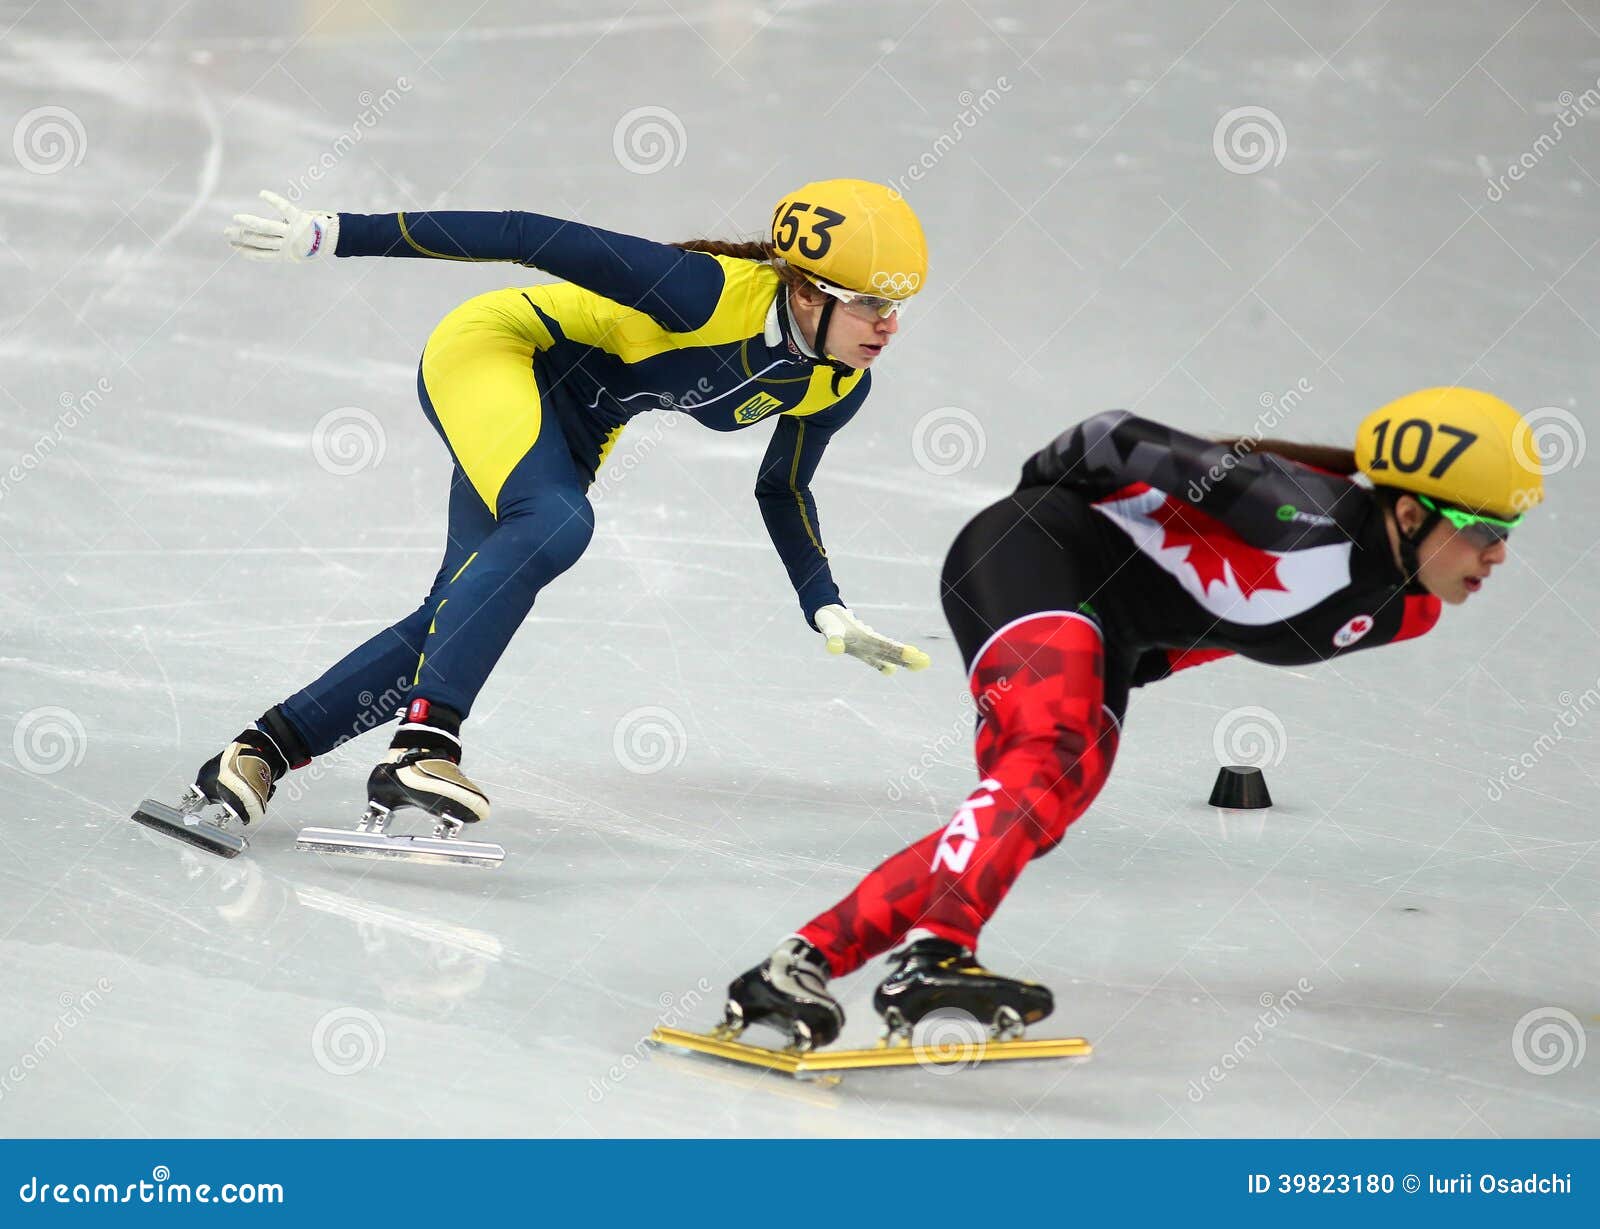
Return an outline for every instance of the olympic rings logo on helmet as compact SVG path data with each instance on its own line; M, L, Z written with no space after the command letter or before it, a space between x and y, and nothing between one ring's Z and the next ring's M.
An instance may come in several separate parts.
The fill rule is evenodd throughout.
M885 292L893 297L904 297L916 292L920 286L921 276L917 273L878 271L871 276L871 288Z
M1519 517L1543 501L1543 494L1542 487L1534 486L1520 487L1513 491L1511 505L1513 513Z

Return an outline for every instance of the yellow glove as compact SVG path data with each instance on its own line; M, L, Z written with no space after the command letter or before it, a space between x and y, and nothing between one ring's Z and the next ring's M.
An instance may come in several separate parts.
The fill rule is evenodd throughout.
M825 646L831 654L849 654L887 675L902 665L913 671L922 670L930 664L929 656L918 648L884 637L859 620L844 606L835 604L819 608L814 617L815 625L825 638Z

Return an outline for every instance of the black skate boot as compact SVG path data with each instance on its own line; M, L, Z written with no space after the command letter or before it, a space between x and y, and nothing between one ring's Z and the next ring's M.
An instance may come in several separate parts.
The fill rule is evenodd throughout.
M889 955L896 966L875 991L873 1005L885 1021L888 1040L909 1040L913 1026L931 1014L941 1010L967 1013L999 1040L1020 1036L1024 1027L1047 1017L1053 1011L1053 996L1046 986L994 974L978 963L973 953L955 942L930 936L917 940Z
M825 958L810 944L795 936L781 944L766 961L743 974L729 985L724 1021L717 1031L727 1037L737 1037L749 1024L762 1024L786 1033L792 1048L803 1052L836 1041L844 1023L844 1010L826 989L830 971Z
M155 800L144 799L132 817L148 827L228 858L244 851L249 845L241 829L264 819L267 804L275 792L276 785L292 767L301 767L311 759L297 730L275 707L204 765L175 808Z
M408 806L422 809L441 821L452 832L459 832L463 825L488 819L490 807L487 797L460 769L461 747L459 736L461 716L451 709L419 698L411 703L385 757L370 773L367 786L369 810L386 814Z
M459 839L464 827L487 818L491 809L486 794L461 772L460 714L447 707L416 698L401 715L402 722L385 757L368 775L368 807L354 830L306 827L297 836L296 849L311 852L493 867L503 863L506 851L498 844ZM406 808L418 808L435 820L431 836L389 833L391 815Z
M231 744L200 768L194 787L207 802L222 804L243 825L260 822L265 816L266 805L275 792L276 782L287 773L289 766L286 758L266 734L255 728L242 732Z

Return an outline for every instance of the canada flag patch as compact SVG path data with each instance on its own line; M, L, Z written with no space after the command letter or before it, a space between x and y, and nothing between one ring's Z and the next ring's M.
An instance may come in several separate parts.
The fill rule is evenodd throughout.
M1372 616L1363 614L1350 619L1336 631L1332 639L1335 646L1341 649L1349 647L1364 637L1372 629L1374 622Z
M1153 488L1130 487L1094 503L1094 510L1110 520L1131 539L1136 548L1175 579L1203 610L1226 622L1261 628L1303 614L1350 583L1351 542L1343 541L1276 552L1251 545L1223 523L1180 499Z

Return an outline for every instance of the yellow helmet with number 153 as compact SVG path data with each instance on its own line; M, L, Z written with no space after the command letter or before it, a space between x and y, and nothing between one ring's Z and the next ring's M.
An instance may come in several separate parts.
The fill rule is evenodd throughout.
M1529 424L1509 404L1487 393L1462 387L1436 387L1408 394L1369 414L1357 429L1356 467L1375 484L1434 499L1466 513L1512 523L1543 499L1543 471Z
M775 207L772 219L772 243L776 256L818 280L844 290L896 300L906 300L923 288L927 272L927 246L918 218L900 194L883 185L857 179L835 179L807 184L786 195Z

